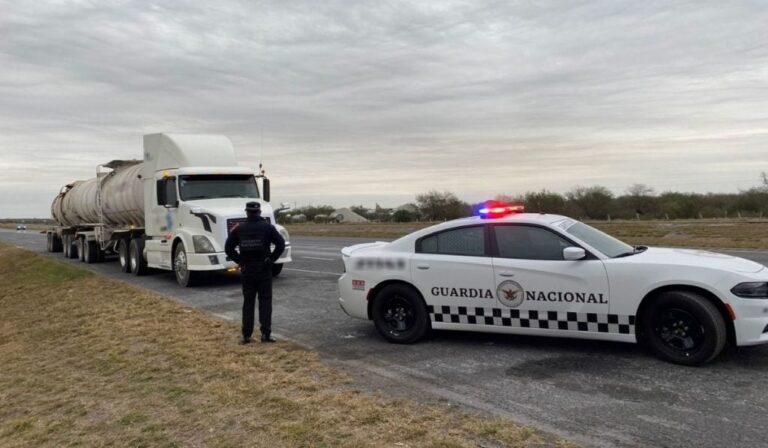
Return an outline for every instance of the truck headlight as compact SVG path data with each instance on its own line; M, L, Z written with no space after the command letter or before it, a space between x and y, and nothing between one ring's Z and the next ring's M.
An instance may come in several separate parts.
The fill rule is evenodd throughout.
M768 299L768 282L747 282L736 285L731 291L734 295L742 298L761 299Z
M193 240L194 248L196 253L211 253L216 252L215 248L211 242L206 236L202 235L194 235Z

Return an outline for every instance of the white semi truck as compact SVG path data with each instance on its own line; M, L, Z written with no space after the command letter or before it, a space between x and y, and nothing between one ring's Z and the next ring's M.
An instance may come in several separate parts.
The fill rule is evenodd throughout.
M144 136L144 160L115 160L97 167L97 177L65 185L52 203L52 215L57 225L47 231L47 248L49 252L63 252L66 257L79 259L87 263L102 261L109 254L117 254L123 272L142 275L150 268L174 271L178 283L185 287L199 283L208 271L235 271L238 267L224 252L225 241L232 228L246 218L244 209L247 201L261 201L262 216L274 224L286 241L286 248L273 267L273 275L279 275L284 263L291 262L291 249L288 232L275 221L275 212L270 203L270 184L264 173L238 166L232 144L226 137L217 135L152 134Z

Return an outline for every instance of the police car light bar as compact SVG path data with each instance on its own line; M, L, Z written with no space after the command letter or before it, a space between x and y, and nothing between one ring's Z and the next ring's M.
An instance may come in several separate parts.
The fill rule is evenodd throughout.
M524 206L520 205L511 205L503 202L491 201L482 206L478 211L478 214L484 219L489 219L498 218L515 213L520 213L524 212Z

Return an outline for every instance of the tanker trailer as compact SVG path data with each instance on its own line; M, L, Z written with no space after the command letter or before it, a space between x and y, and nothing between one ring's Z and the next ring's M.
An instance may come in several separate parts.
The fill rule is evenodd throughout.
M230 231L236 224L245 220L244 203L254 200L262 202L262 217L274 223L274 212L269 202L270 184L263 171L255 173L253 169L238 166L232 144L226 137L211 135L153 134L144 137L144 160L115 160L99 166L95 178L66 184L52 202L51 213L57 225L47 231L48 252L63 252L66 257L92 263L117 258L122 271L143 276L150 268L173 271L180 286L191 286L201 281L207 273L214 271L237 271L237 265L224 254L224 243ZM284 263L291 262L291 249L288 234L284 227L274 224L287 242L285 250L273 267L273 275L279 275Z

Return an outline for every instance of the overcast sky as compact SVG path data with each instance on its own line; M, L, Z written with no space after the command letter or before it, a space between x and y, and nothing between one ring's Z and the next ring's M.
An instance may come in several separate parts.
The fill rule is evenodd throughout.
M82 1L0 0L0 217L48 216L50 201L64 183L93 176L96 165L117 158L141 158L142 134L166 131L225 134L233 140L243 165L257 166L261 153L272 181L275 201L396 206L429 189L450 190L469 201L545 188L563 193L575 185L605 185L618 194L637 181L662 190L733 192L756 185L761 170L768 170L768 1L499 1L495 2L279 1Z

